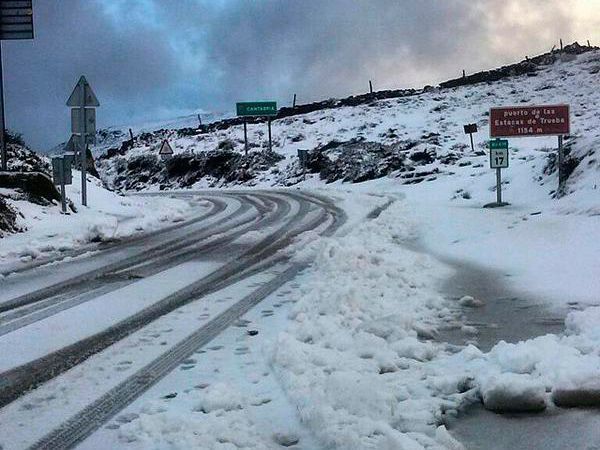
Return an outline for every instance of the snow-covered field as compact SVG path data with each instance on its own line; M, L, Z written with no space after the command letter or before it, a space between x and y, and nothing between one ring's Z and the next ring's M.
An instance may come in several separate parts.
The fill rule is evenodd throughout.
M399 170L389 175L405 183L409 171L430 173L429 179L449 175L465 164L486 166L488 117L490 106L568 103L571 108L571 135L564 143L571 157L579 162L569 180L567 188L569 192L579 189L593 189L599 164L593 152L600 139L598 128L599 115L597 107L600 95L597 88L600 59L600 51L591 51L577 57L574 61L558 61L548 66L539 66L536 76L519 76L492 83L483 83L448 89L430 90L413 96L377 101L364 105L323 110L272 121L273 151L285 157L273 166L257 172L255 177L245 181L232 181L205 177L188 187L197 188L239 185L270 187L298 183L302 186L323 185L317 174L308 174L309 181L302 182L296 150L307 149L313 153L320 147L333 141L342 142L357 139L390 146L394 155L404 159L405 171ZM135 146L125 154L98 162L103 180L109 185L121 186L123 174L143 175L135 189L156 189L161 184L153 177L166 163L148 161L149 173L144 165L123 173L123 168L139 157L156 157L163 139L168 137L175 154L190 155L213 151L226 142L232 144L234 151L242 153L244 149L243 126L235 126L227 129L181 137L174 131L163 133ZM548 193L557 187L552 178L555 167L549 163L557 144L555 138L537 138L532 140L514 139L510 143L514 159L527 158L530 175ZM264 151L267 146L267 124L249 124L248 131L251 152ZM470 151L469 138L463 133L463 124L476 123L480 131L475 136L475 152ZM361 160L346 163L367 166L375 156L364 154ZM344 157L334 151L326 154L332 164ZM430 162L423 154L432 156Z

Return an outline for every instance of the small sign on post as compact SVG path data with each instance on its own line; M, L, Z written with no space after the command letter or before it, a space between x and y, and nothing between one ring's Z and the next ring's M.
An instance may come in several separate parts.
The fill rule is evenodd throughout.
M89 108L72 108L71 111L71 130L73 134L80 133L80 130L85 130L86 136L88 142L93 139L93 137L96 132L96 118L95 109Z
M67 214L66 201L66 192L65 185L69 185L72 184L72 175L71 168L73 159L73 155L65 155L52 158L53 181L55 185L60 185L61 197L62 213Z
M270 152L272 151L271 128L271 117L276 116L278 112L277 107L277 103L273 101L265 101L261 102L240 102L236 103L236 111L238 117L268 117L268 136L269 140L268 147ZM247 128L247 122L244 120L244 132L245 154L247 155L248 151Z
M172 157L174 153L173 150L168 141L166 138L163 142L159 151L159 155L164 162Z
M496 171L496 196L497 198L495 203L490 203L483 206L486 207L497 207L506 206L509 204L502 201L502 193L501 186L502 182L501 177L501 169L509 167L508 140L502 139L489 140L490 158L490 168L495 169Z
M508 153L508 140L502 139L497 139L493 140L490 140L489 144L490 152L490 168L508 168L509 164Z
M475 133L479 130L476 123L471 123L473 124L468 124L464 125L464 133L470 135L470 141L472 150L474 153L473 133Z
M302 167L303 171L303 181L305 181L306 177L306 171L308 159L308 150L304 149L298 149L297 152L301 167Z

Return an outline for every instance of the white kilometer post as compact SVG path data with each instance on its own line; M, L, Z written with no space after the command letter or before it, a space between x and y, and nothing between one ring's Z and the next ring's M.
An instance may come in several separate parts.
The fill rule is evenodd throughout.
M497 199L496 206L504 206L502 200L501 183L502 185L501 174L501 169L508 168L509 164L508 145L508 141L497 139L490 142L490 168L496 169L496 193Z

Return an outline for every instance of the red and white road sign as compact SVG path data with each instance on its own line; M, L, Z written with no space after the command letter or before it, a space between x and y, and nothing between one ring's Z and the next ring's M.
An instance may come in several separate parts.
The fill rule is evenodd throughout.
M490 108L490 137L517 137L536 136L559 135L568 135L570 132L569 105L561 105L522 106Z

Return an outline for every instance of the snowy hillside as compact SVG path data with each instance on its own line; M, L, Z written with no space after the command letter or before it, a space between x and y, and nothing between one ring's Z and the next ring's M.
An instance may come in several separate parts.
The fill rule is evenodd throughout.
M92 147L94 155L100 155L105 153L112 148L119 148L123 142L130 139L129 129L131 129L135 137L147 133L151 133L163 129L171 129L194 128L198 127L199 123L198 115L204 124L220 120L226 117L225 113L206 112L201 109L191 114L180 116L168 120L164 120L133 124L120 125L99 129L96 136L97 141L97 145ZM67 142L63 142L44 152L49 155L62 154Z
M412 183L443 177L464 166L476 169L487 165L486 149L489 107L526 104L567 103L571 105L572 134L566 141L569 168L573 171L567 188L571 191L592 184L598 165L593 152L599 141L598 120L600 51L596 50L575 56L545 59L533 71L530 60L527 73L497 81L440 89L430 89L397 98L372 101L366 104L323 110L273 121L273 149L280 157L267 155L266 124L249 124L250 156L243 157L243 129L240 125L208 132L201 130L162 130L137 141L131 150L98 161L102 179L111 188L136 190L181 187L211 187L241 185L284 186L299 183L301 173L296 156L298 149L309 149L309 180L304 183L312 186L317 181L362 181L388 175L399 183ZM556 138L511 139L512 159L528 166L532 177L550 193L554 186ZM159 160L157 153L163 138L169 140L177 155L166 163ZM463 135L463 124L477 122L480 131L475 137L475 152L470 151L468 136Z

